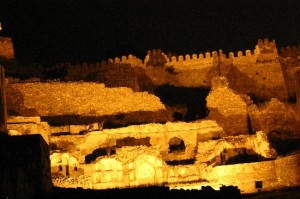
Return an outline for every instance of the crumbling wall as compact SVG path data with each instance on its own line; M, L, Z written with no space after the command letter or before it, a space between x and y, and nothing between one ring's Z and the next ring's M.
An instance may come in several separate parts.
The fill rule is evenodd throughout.
M234 93L228 86L228 80L224 77L216 77L212 82L212 90L207 97L207 107L209 110L209 114L208 118L214 120L223 128L227 135L233 135L246 134L248 133L247 118L247 106L245 102L239 95Z
M162 155L164 161L195 159L195 151L198 141L206 141L211 139L220 137L224 136L223 130L213 121L205 120L192 123L179 122L177 123L155 124L135 125L130 126L116 129L105 129L102 131L94 132L90 133L86 140L83 144L77 147L85 154L90 154L96 149L100 147L107 147L116 146L116 139L122 139L128 137L133 137L137 139L141 138L150 137L150 144L158 149ZM184 142L185 148L184 152L178 153L170 153L169 148L170 143L169 143L172 138L176 138L180 139Z
M97 116L119 114L137 111L154 111L165 110L165 108L158 98L145 92L135 93L130 88L105 88L103 84L79 82L75 83L54 82L50 83L40 83L8 84L6 88L8 112L16 115L41 116L56 116L69 115L92 116Z
M259 107L253 104L249 108L249 114L251 122L252 129L255 131L261 130L267 133L274 131L285 134L289 136L295 135L299 133L298 129L299 127L298 116L295 110L291 106L287 105L275 98L273 98L269 101Z
M41 121L40 117L25 117L19 116L13 117L15 116L9 116L8 119L7 123L8 123L7 127L9 135L25 135L36 134L40 134L49 146L51 136L50 133L50 127L47 122L41 122Z
M276 158L276 152L271 146L267 138L266 134L260 131L254 135L248 136L249 135L231 136L226 137L216 140L211 140L204 142L198 143L198 147L197 152L196 159L198 163L206 163L212 165L220 165L225 164L226 161L234 155L229 153L230 149L244 149L246 153L249 153L249 155L255 155L260 156L266 158Z

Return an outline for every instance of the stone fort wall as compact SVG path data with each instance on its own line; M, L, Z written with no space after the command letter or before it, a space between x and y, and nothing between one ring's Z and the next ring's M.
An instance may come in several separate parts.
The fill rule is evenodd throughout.
M290 156L270 161L242 164L217 166L210 171L203 174L206 179L212 182L215 182L220 185L231 185L238 186L242 193L249 193L258 192L254 182L261 181L262 183L262 190L270 190L275 189L279 187L284 187L299 186L300 182L300 173L299 169L300 163L300 154L296 154Z

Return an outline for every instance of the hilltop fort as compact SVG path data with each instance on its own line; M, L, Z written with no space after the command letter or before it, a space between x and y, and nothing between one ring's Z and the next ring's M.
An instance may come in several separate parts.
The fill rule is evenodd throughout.
M300 130L299 103L300 93L299 88L300 46L277 49L275 41L259 40L254 50L225 54L221 50L182 56L169 57L160 50L150 50L143 60L133 55L118 57L97 63L86 63L78 64L64 63L46 68L34 65L26 68L8 64L14 57L12 42L8 39L1 39L0 46L1 58L6 71L6 79L1 69L1 94L6 101L2 106L1 113L6 118L3 122L6 133L12 136L22 136L34 134L40 134L46 142L40 145L47 146L50 151L48 156L44 154L43 162L50 161L52 183L58 187L80 187L86 189L102 189L135 187L153 185L167 186L171 189L198 189L208 185L217 189L224 185L233 185L238 187L242 193L253 193L259 190L269 190L300 185L299 165L300 161L299 149Z

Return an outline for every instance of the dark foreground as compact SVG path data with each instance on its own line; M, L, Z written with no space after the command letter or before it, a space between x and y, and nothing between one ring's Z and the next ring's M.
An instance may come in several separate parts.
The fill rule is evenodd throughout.
M54 188L52 193L50 193L43 195L38 195L34 198L53 199L53 198L57 199L68 198L72 199L87 198L91 199L92 198L103 198L107 199L112 198L125 199L133 198L152 199L157 198L166 199L170 198L191 199L201 198L210 199L229 199L241 198L240 190L236 187L231 186L227 187L222 187L220 191L216 191L210 187L203 187L203 190L195 190L191 191L179 190L170 190L166 187L158 187L152 186L154 187L146 187L126 189L95 190L71 189Z
M242 198L245 199L278 199L276 198L285 199L300 199L300 186L297 187L285 188L282 189L269 191L261 192L253 194L242 195Z

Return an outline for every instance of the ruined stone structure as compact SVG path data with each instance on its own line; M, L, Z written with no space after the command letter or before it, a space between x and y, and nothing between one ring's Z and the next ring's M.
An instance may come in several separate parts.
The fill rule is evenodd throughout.
M124 125L131 122L143 123L148 122L162 122L168 120L168 116L164 106L157 97L146 92L134 92L129 88L107 88L102 84L96 83L78 82L68 83L64 82L39 83L20 83L7 85L7 98L8 112L12 115L35 116L40 116L54 126L60 126L76 124L87 124L108 122L118 125Z
M197 54L168 58L161 51L151 50L143 61L131 55L120 58L110 59L106 62L73 66L69 64L61 65L45 70L47 74L56 70L60 72L65 71L65 76L60 80L77 81L98 81L106 84L79 82L50 82L14 83L1 84L6 90L1 89L1 95L6 94L8 115L7 124L9 135L41 134L51 150L51 171L54 185L64 187L78 187L94 189L122 188L155 185L161 185L176 189L197 189L209 185L219 189L222 185L237 185L243 193L252 193L260 189L267 190L300 185L299 165L300 161L299 151L288 150L288 156L280 157L276 145L270 141L270 134L279 132L283 139L290 136L297 141L300 137L299 130L299 116L294 104L285 103L295 92L299 100L299 51L297 47L284 49L278 54L275 41L259 40L254 51L238 52L236 56L231 52L227 57L222 51L202 54ZM133 92L145 89L140 83L144 77L156 87L166 84L184 88L197 87L211 89L206 99L206 106L209 112L206 118L189 122L173 122L173 118L159 98L146 92ZM256 98L263 101L253 103ZM124 126L121 128L111 128L116 126ZM120 88L107 88L107 86ZM291 79L296 81L290 83Z

